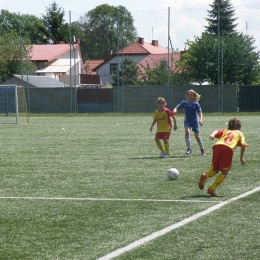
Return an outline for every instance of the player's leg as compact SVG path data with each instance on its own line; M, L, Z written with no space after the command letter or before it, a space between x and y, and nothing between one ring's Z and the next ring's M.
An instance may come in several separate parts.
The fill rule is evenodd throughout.
M185 141L187 148L186 154L188 155L189 154L192 152L191 146L190 131L191 128L189 122L185 121L184 123L185 131Z
M223 169L221 173L219 174L214 182L208 189L207 193L211 195L212 196L218 196L220 195L216 193L216 191L217 187L222 183L228 174L228 171Z
M224 145L218 145L214 147L213 154L213 158L212 160L218 163L217 169L221 169L221 173L219 174L214 182L208 189L208 194L209 194L213 196L218 196L218 194L216 192L217 187L224 181L231 167L232 162L233 152L230 148ZM214 167L215 169L215 164Z
M207 179L212 177L216 175L219 171L219 160L220 162L222 151L223 153L222 146L214 146L213 148L212 163L211 167L208 171L201 174L200 179L198 185L201 190L205 189L204 188L205 183L207 180Z
M164 149L160 140L161 139L160 136L161 138L161 133L156 133L155 137L155 141L157 146L161 152L159 156L161 159L165 154L165 153Z
M169 143L170 133L167 133L167 132L163 134L163 138L164 144L165 155L164 158L169 158L170 156L169 147Z
M201 153L202 155L206 155L202 140L200 136L199 129L200 131L199 127L199 123L198 122L194 122L192 126L192 130L193 128L195 138L200 148Z
M204 188L205 183L207 180L207 179L212 177L216 175L218 171L212 168L211 168L206 172L202 173L200 177L199 183L198 185L201 190L205 189Z

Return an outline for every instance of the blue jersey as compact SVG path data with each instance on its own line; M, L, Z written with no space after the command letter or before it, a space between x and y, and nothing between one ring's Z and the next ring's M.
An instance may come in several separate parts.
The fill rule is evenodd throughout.
M185 115L185 119L183 120L191 122L198 121L198 119L197 114L201 114L202 112L201 108L198 102L196 101L191 102L193 103L189 103L188 100L183 100L181 103L176 106L178 110L182 108L184 109Z

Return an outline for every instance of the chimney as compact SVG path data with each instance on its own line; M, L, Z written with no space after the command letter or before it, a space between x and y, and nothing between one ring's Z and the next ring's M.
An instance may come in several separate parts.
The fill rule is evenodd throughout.
M158 40L152 40L152 45L156 47L158 47Z
M142 45L144 45L144 38L139 37L138 39L138 43Z

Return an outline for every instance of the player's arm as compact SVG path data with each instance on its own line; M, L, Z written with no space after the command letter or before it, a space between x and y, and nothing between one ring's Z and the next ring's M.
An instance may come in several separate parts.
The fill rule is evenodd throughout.
M178 109L183 107L183 102L182 102L176 106L173 110L173 112L175 115L178 111Z
M150 128L150 132L152 132L153 126L155 125L156 121L155 119L154 119Z
M202 127L203 123L203 113L202 112L198 114L199 118L199 123Z
M214 140L215 136L218 132L218 130L216 130L212 132L209 137L211 140Z
M245 150L245 146L243 145L241 145L240 156L240 161L243 166L245 163L244 154Z
M173 117L174 129L175 130L177 130L177 124L176 119L177 118Z

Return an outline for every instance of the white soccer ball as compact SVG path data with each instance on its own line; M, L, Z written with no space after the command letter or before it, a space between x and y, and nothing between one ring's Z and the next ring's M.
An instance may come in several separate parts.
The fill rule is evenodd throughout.
M176 180L179 176L179 171L175 168L170 168L167 172L167 176L169 180Z

